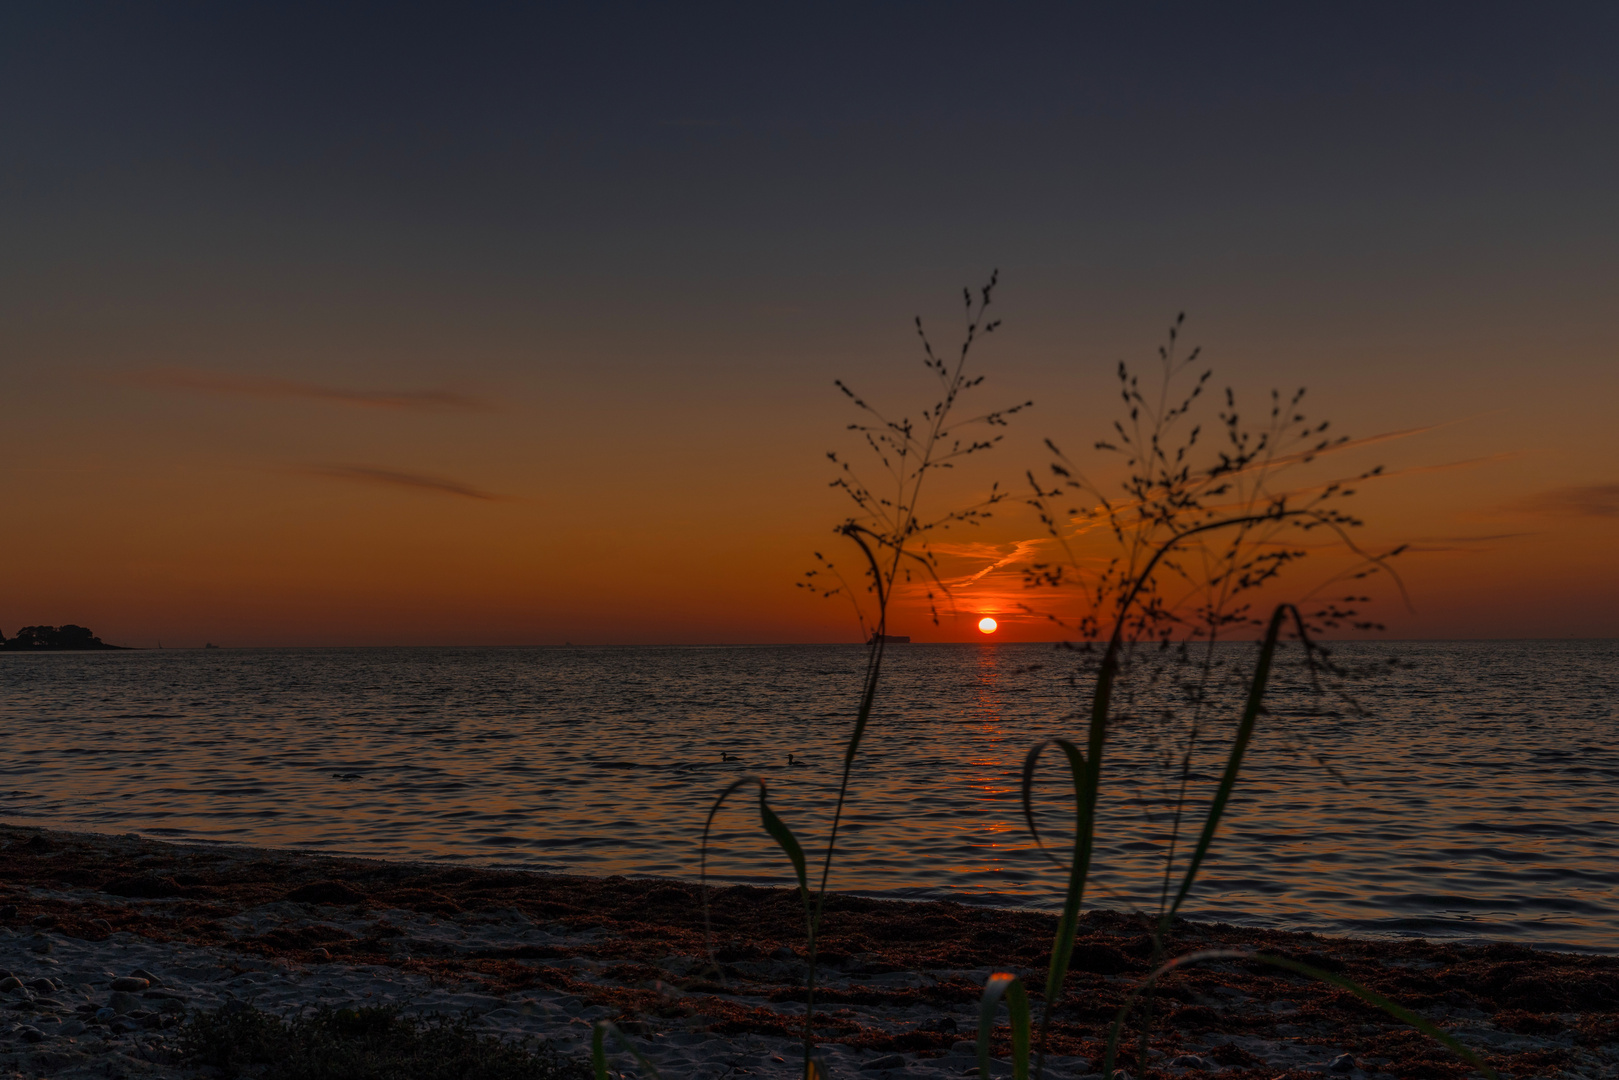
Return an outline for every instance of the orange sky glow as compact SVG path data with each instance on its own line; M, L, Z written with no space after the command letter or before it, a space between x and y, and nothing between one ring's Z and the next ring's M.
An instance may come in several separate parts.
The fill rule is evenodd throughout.
M656 14L607 23L581 8L565 29L515 13L445 28L400 18L384 46L367 20L334 19L321 36L276 10L136 15L58 25L44 7L0 20L0 432L6 558L0 561L0 631L73 622L131 646L460 645L855 642L862 634L847 602L795 588L817 552L853 564L832 530L849 511L825 455L860 456L840 378L893 416L915 416L932 401L912 317L947 351L960 328L961 294L999 268L998 331L973 352L983 408L1029 401L995 449L940 475L923 496L939 514L1045 475L1049 437L1111 491L1121 479L1094 446L1118 415L1116 364L1148 365L1177 311L1207 365L1246 410L1305 385L1305 410L1353 441L1288 477L1300 490L1383 466L1351 501L1367 551L1407 547L1366 608L1394 637L1604 637L1619 634L1619 214L1619 84L1610 59L1619 24L1598 13L1401 21L1306 11L1251 23L1211 8L1171 20L1072 9L958 35L949 20L873 13L859 34L782 27L765 11L718 26ZM1057 549L1020 495L980 526L938 534L939 575L950 588L935 624L920 583L898 594L888 630L921 641L1052 641L1081 609L1075 596L1025 587L1025 572ZM1350 564L1322 546L1264 599L1302 597ZM1105 538L1061 524L1085 564L1107 558Z

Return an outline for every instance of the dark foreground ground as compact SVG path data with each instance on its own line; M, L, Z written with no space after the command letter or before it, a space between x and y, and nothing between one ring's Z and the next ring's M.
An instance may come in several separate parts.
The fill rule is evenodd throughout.
M115 939L130 957L144 943L211 951L237 973L260 967L312 979L360 970L500 1001L568 1001L576 1036L603 1017L654 1043L763 1047L768 1073L802 1031L804 927L796 893L730 886L712 892L713 962L708 961L699 889L679 881L575 877L333 858L247 848L171 845L138 839L0 827L0 933L44 956L60 938L66 954ZM1421 941L1351 939L1183 922L1173 935L1171 953L1222 946L1284 955L1348 977L1419 1012L1512 1076L1619 1077L1619 958L1533 951L1511 944L1471 947ZM828 900L821 950L826 984L817 994L817 1036L841 1066L960 1077L983 980L991 970L1016 970L1034 990L1042 985L1055 919L1039 913L834 896ZM1172 972L1160 986L1146 1063L1136 1061L1139 1027L1120 1061L1138 1078L1219 1073L1237 1080L1319 1075L1335 1060L1350 1077L1457 1078L1470 1073L1449 1051L1340 990L1241 960ZM1055 1012L1050 1049L1069 1077L1100 1066L1102 1039L1125 996L1146 971L1151 944L1134 917L1093 911L1085 917L1066 992ZM33 1059L0 1036L15 1075L46 1075L71 1057ZM9 1002L1 991L0 1031L21 1026L40 1005L19 989ZM102 989L93 981L80 985L79 1014L89 1017ZM118 1052L164 1061L157 1036ZM735 1064L707 1076L759 1073L759 1068ZM530 928L504 939L503 926Z

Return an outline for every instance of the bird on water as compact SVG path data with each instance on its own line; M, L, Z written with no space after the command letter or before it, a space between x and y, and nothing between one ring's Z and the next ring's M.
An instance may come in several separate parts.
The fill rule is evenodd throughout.
M789 767L807 767L805 762L795 760L795 756L793 753L789 753L788 758L788 763Z

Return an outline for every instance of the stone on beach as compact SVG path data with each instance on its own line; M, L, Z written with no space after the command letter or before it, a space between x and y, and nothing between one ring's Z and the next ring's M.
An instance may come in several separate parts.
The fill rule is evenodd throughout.
M110 996L108 1005L117 1015L126 1015L143 1009L143 1000L132 993L122 990L113 992Z

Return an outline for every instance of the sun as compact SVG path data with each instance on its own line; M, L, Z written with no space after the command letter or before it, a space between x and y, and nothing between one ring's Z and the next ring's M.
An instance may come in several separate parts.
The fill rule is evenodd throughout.
M994 618L986 616L979 621L978 628L983 634L992 634L997 630L998 626L997 622Z

